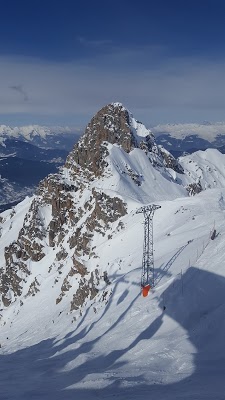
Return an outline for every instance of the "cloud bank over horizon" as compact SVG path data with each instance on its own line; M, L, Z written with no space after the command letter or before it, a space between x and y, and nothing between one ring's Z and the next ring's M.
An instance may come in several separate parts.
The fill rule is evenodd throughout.
M199 57L165 57L165 49L160 47L140 46L131 49L114 47L111 44L111 51L101 53L93 57L65 62L47 61L29 57L1 56L0 61L0 123L5 123L12 115L24 124L30 123L49 124L85 125L97 110L106 104L116 101L122 102L134 115L148 125L171 122L185 122L220 121L224 120L225 94L223 83L225 79L225 60L216 59L212 61ZM95 46L110 46L107 42L98 42Z
M183 139L189 136L196 135L199 137L212 142L220 135L225 135L225 122L220 122L214 123L207 122L200 124L188 123L180 124L182 123L174 124L160 124L152 127L152 132L156 137L163 134L169 134L172 138Z

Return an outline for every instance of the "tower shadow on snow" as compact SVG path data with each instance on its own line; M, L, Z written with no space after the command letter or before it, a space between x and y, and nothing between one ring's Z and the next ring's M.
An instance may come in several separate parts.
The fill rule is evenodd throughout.
M155 286L157 286L163 277L165 275L166 275L170 268L173 264L175 261L187 246L188 246L189 242L188 243L179 248L177 251L164 266L159 267L161 268L156 268L155 282Z

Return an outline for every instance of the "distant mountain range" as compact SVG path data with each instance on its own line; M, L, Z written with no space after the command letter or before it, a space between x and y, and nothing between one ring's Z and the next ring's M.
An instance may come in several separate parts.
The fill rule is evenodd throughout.
M154 134L156 138L157 144L161 144L168 150L176 157L183 155L184 152L192 153L198 150L204 150L208 148L215 148L219 150L223 153L225 153L225 122L215 123L206 122L201 124L195 124L191 123L187 124L162 124L155 126L151 129Z
M57 172L59 167L63 165L69 152L78 140L81 134L81 130L77 128L63 127L50 127L35 125L16 127L11 127L0 124L0 212L14 205L28 195L32 195L40 180L46 177L48 174ZM162 145L164 149L168 150L175 158L201 150L212 148L218 149L221 153L225 153L225 123L212 123L206 122L202 124L167 124L154 126L151 130L155 137L157 145Z
M4 144L5 140L10 139L8 138L29 142L39 147L47 148L54 148L70 150L74 144L78 139L81 133L80 129L78 128L62 127L58 126L54 127L49 127L36 125L32 125L19 127L12 127L4 125L0 125L0 143Z
M68 153L72 148L74 144L78 139L79 135L78 131L67 128L56 127L52 128L37 126L30 126L18 128L13 128L2 125L0 127L0 212L14 205L28 195L32 195L39 181L51 173L55 173L58 169L65 161Z

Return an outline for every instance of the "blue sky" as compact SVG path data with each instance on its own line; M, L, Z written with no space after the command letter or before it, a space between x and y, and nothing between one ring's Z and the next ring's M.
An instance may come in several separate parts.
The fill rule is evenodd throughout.
M85 125L96 111L104 105L113 101L120 101L133 112L134 116L149 126L159 123L178 122L224 121L225 97L225 0L138 0L93 1L67 0L62 1L40 0L9 0L1 4L0 45L0 124L21 125L36 123L50 125L67 125L80 126Z

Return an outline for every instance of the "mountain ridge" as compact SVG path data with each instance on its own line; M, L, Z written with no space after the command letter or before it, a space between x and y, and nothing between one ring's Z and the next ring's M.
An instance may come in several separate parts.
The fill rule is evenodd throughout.
M148 193L152 183L152 179L160 179L162 183L156 193L152 193L153 198L160 197L164 198L168 197L168 189L171 184L171 194L173 198L186 193L185 189L173 182L169 171L173 165L175 170L179 169L179 164L168 152L164 153L155 143L153 135L140 123L135 122L130 113L119 102L104 107L93 118L81 138L67 158L65 165L58 174L49 176L40 183L36 196L31 199L29 208L18 236L17 240L5 248L5 267L1 275L1 281L6 283L1 288L3 304L9 306L13 298L21 295L23 291L23 283L30 274L28 261L37 262L44 258L51 248L59 249L54 255L57 265L71 253L69 275L65 277L65 281L57 301L61 300L64 293L72 285L68 283L77 270L81 272L80 282L75 297L71 304L80 304L80 286L85 286L86 296L92 293L88 288L89 283L85 283L81 275L86 275L86 257L90 254L95 257L93 238L99 235L103 237L111 225L127 213L127 206L123 196L130 197L137 203L144 199L148 203L151 197ZM93 293L95 293L94 274L95 282L99 281L99 273L97 268L88 275L92 282ZM141 130L139 144L137 139ZM152 171L148 178L148 169ZM23 279L19 276L23 270ZM14 268L12 273L12 263L14 263ZM11 299L11 284L13 295ZM168 171L166 165L170 165Z

